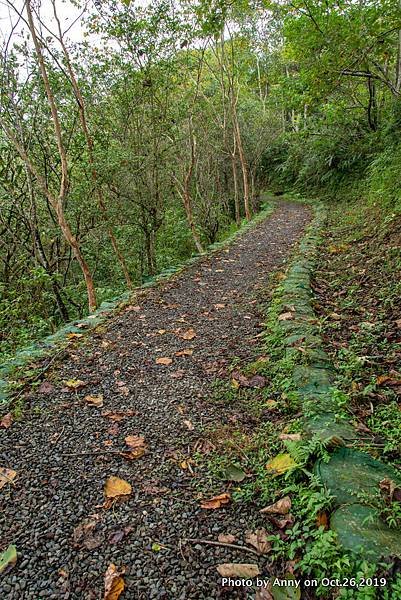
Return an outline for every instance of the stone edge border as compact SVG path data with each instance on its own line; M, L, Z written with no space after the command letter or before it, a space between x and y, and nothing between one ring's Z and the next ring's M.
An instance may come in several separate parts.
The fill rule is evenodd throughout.
M102 303L96 311L81 319L74 320L64 325L54 333L17 351L14 357L0 364L0 410L4 410L12 400L12 391L10 387L12 383L12 377L21 369L28 366L34 362L51 356L67 347L71 340L66 337L70 334L86 334L109 319L130 303L145 290L173 278L203 259L233 244L238 238L270 216L274 211L277 205L276 199L270 197L263 199L267 206L254 216L251 221L245 222L233 233L224 240L210 245L204 254L195 254L187 260L170 267L164 270L140 286Z
M361 549L369 550L373 561L385 556L401 556L401 533L384 524L369 505L384 471L393 481L397 474L391 466L374 459L368 454L350 447L358 438L356 430L342 412L335 397L342 392L334 386L336 373L330 358L324 349L324 344L319 332L319 323L313 308L313 292L311 286L311 277L316 264L322 229L327 218L327 209L324 204L306 200L300 200L312 208L314 216L299 246L283 281L277 291L278 303L273 309L273 326L277 327L280 340L279 351L288 359L295 392L302 402L303 428L307 437L318 439L331 448L331 458L326 465L321 459L316 462L314 471L331 494L334 488L333 479L340 493L337 498L333 492L335 509L331 516L331 528L335 531L342 546L347 550L357 551ZM345 470L351 461L360 461L361 475L357 481L346 480ZM340 499L350 494L346 484L354 484L350 500ZM331 462L341 464L340 469L335 472L331 468ZM328 470L325 477L319 472L322 465ZM358 492L366 493L362 500ZM370 524L364 521L370 516ZM302 353L297 349L302 344Z

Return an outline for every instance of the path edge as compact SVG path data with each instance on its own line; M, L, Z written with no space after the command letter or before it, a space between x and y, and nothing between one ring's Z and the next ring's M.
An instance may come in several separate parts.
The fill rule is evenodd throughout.
M374 508L374 495L380 481L385 477L394 481L401 487L400 475L390 466L353 447L358 440L358 434L344 408L344 403L347 399L346 395L335 386L336 373L333 363L324 349L324 344L320 332L320 324L314 309L314 295L311 281L317 262L319 248L323 241L322 233L328 216L328 207L321 201L302 199L297 196L295 200L309 206L313 212L313 217L288 267L281 283L275 290L274 297L266 316L268 333L276 339L275 360L283 360L297 397L301 400L304 437L318 441L325 446L331 456L327 464L321 459L315 460L314 471L324 489L333 496L334 508L330 520L330 528L337 533L338 541L346 551L358 552L367 550L371 558L376 561L384 557L396 556L401 557L401 533L388 527L378 516ZM345 485L340 473L336 480L337 488L333 485L333 470L339 462L343 472L353 461L357 462L364 469L351 495ZM359 484L365 496L361 499Z
M22 377L13 378L22 369L27 368L36 361L41 361L47 358L53 359L59 353L68 347L72 340L86 336L97 327L120 313L124 308L142 295L147 289L156 287L161 284L176 277L195 264L216 253L230 246L240 237L272 215L277 208L277 200L269 196L263 202L267 205L249 221L243 221L239 228L222 241L211 244L203 254L193 254L188 260L169 267L161 272L145 283L102 303L97 310L81 319L76 319L63 325L54 333L18 350L13 357L0 364L0 415L7 409L14 398L15 393L14 386ZM38 377L28 381L32 384Z

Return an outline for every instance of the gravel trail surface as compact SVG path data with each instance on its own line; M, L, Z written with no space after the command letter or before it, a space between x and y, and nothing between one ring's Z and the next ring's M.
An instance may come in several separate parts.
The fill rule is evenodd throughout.
M226 562L258 563L264 575L268 575L267 561L245 551L190 542L186 538L217 540L219 534L229 532L242 541L246 530L258 524L258 514L254 507L229 504L217 510L203 510L196 482L203 475L188 460L208 444L205 433L215 425L249 417L210 401L214 380L227 377L226 369L234 357L246 362L257 357L261 324L258 301L273 271L282 265L310 219L309 209L296 203L280 202L272 216L237 238L231 246L204 258L168 281L140 293L133 303L96 332L72 342L38 387L27 397L23 419L0 431L0 465L17 471L15 482L0 489L0 552L13 542L17 546L18 560L13 569L0 576L0 600L40 600L45 599L102 600L104 574L110 562L125 569L126 590L120 599L210 599L223 597L248 598L246 591L223 589L215 565ZM103 485L111 475L130 482L133 493L106 509ZM131 461L117 452L127 450L125 436L145 437L145 455ZM93 406L86 396L103 397L103 406ZM81 389L68 388L67 380L81 380ZM209 496L226 491L223 482Z

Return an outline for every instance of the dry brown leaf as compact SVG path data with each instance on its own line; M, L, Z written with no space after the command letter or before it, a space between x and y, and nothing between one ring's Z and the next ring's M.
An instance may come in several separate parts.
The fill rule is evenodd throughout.
M297 433L291 434L283 433L279 435L279 439L282 440L300 441L302 438L301 434Z
M193 352L193 349L184 349L180 351L178 351L174 354L178 357L181 356L192 356Z
M170 376L175 379L181 379L184 377L185 373L186 372L182 369L178 369L178 370L172 373L170 373Z
M196 333L194 329L191 328L181 335L182 339L187 340L191 340L196 337L197 334Z
M103 396L104 395L100 394L96 396L88 395L84 397L84 401L85 401L89 404L98 408L102 407L103 405Z
M3 416L0 422L0 427L5 428L7 428L6 429L10 427L13 421L13 417L12 413L7 413L7 414Z
M293 320L294 318L294 313L292 312L286 312L284 313L283 313L278 316L278 320L280 321Z
M130 311L139 312L141 310L140 306L134 306L130 305L124 310L127 312L132 312Z
M68 333L66 337L69 339L75 339L83 337L83 334L81 333L77 333L71 332L73 333Z
M161 357L156 359L156 364L168 366L166 365L170 365L173 361L171 358L167 357Z
M39 386L38 391L39 393L45 395L51 394L54 390L54 387L50 382L46 381L45 381Z
M224 505L228 504L230 501L231 497L229 493L225 492L208 500L205 500L201 502L201 508L208 509L217 509Z
M257 564L241 563L226 563L216 566L217 570L222 577L229 578L239 578L250 579L259 575L260 571Z
M123 411L115 411L117 412L109 411L104 411L100 414L114 422L119 422L125 419L126 418L136 415L138 413L134 410L127 410Z
M125 587L123 576L125 572L125 568L118 568L112 563L110 563L106 571L104 578L104 583L105 589L104 596L104 600L118 600Z
M260 510L260 513L265 514L275 514L284 515L288 514L291 508L291 499L288 495L274 503Z
M145 449L144 447L142 448L138 448L134 450L120 453L121 456L128 460L132 460L140 458L145 454Z
M14 480L17 474L15 470L3 467L0 467L0 489L1 489L7 484L14 484Z
M323 511L319 511L317 515L316 521L317 527L324 527L325 530L327 530L329 525L329 518L327 512Z
M245 542L250 545L251 545L257 550L259 554L264 554L268 553L271 549L271 545L267 538L267 532L264 528L260 528L253 532L248 532L245 538Z
M223 309L225 308L225 304L222 304L218 303L213 306L218 310L221 309Z
M125 437L125 442L127 446L131 449L134 449L140 447L144 447L145 445L145 438L141 436L138 436L130 435Z
M131 532L132 528L132 526L127 526L123 528L124 529L114 531L110 534L108 539L109 543L114 544L118 543Z
M95 549L100 546L103 542L103 537L98 533L93 532L96 528L99 521L99 515L92 516L94 517L83 520L79 525L74 528L73 533L73 546L83 547L89 550Z
M104 493L107 498L114 498L122 496L129 496L132 492L132 486L126 481L115 476L112 476L107 479L104 489Z
M194 426L190 420L185 420L183 421L186 426L190 431L194 430Z
M235 542L236 540L235 536L231 534L219 534L218 539L218 541L222 543L226 543L231 544Z

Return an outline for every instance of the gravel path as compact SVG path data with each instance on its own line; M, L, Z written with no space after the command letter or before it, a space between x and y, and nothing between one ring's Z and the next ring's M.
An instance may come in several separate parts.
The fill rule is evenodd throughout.
M18 471L14 486L6 485L0 491L0 552L11 543L17 544L18 564L0 579L0 600L39 600L47 598L83 600L103 599L103 576L110 562L126 567L124 599L206 599L227 597L214 566L222 562L256 562L267 576L267 562L243 551L183 542L186 537L216 540L219 534L229 532L243 539L245 530L257 524L257 511L251 506L228 505L217 510L202 510L196 488L197 468L193 465L192 472L181 463L204 444L206 429L248 416L237 415L209 400L215 378L227 376L225 368L235 356L242 361L253 360L258 353L258 334L261 330L257 296L265 289L271 272L285 261L309 220L309 210L301 205L281 202L272 216L240 237L229 247L205 258L166 283L141 293L134 303L95 334L73 342L38 389L27 397L25 419L0 432L0 464ZM104 483L112 475L125 479L133 486L129 499L104 509ZM144 456L131 461L113 452L124 448L126 435L143 436L148 449ZM90 406L84 397L103 394L104 407ZM73 392L64 382L71 379L84 381L85 387ZM246 592L228 591L228 597L246 598ZM172 358L171 365L156 364L156 358ZM210 494L225 491L221 485ZM183 349L194 353L177 356ZM79 525L87 537L79 536ZM115 412L123 412L117 422Z

